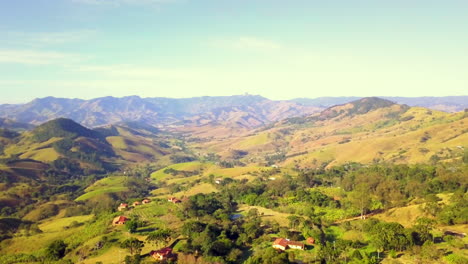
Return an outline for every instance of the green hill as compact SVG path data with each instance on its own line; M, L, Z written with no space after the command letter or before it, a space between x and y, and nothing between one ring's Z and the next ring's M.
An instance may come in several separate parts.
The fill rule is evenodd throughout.
M54 137L60 137L74 139L78 137L86 137L90 138L99 139L103 137L97 132L84 127L70 119L63 118L59 118L47 122L35 128L31 133L33 140L37 142L43 142L48 140Z

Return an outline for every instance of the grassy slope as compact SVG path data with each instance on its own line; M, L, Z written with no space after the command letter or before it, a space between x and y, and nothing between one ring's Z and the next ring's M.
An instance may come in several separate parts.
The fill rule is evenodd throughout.
M60 155L55 149L51 148L43 148L45 149L31 150L26 152L21 155L20 156L21 159L32 159L44 162L50 162L55 160L59 158L61 156Z
M460 155L458 145L467 147L468 137L467 125L468 119L463 112L451 114L417 107L411 108L397 118L391 117L401 110L401 106L395 105L391 107L378 109L363 115L347 116L340 116L322 121L309 122L299 125L280 123L267 130L259 132L255 136L239 137L195 144L194 146L201 150L205 149L225 155L228 149L242 149L249 152L248 158L244 158L244 162L252 158L257 162L262 160L257 158L276 152L277 150L286 151L286 155L291 156L281 165L292 166L296 165L305 166L312 166L314 159L318 165L325 161L330 162L330 166L352 161L368 163L378 160L399 163L415 163L428 162L431 156L436 154L442 157L453 154ZM421 141L426 135L430 135L426 141Z
M81 201L86 200L104 193L123 192L129 190L125 185L126 176L111 176L111 177L105 178L95 182L94 184L85 189L86 193L77 198L76 201Z
M33 235L28 237L24 236L14 237L10 242L7 247L2 248L0 252L17 253L29 253L33 252L38 251L44 248L53 241L57 239L65 239L69 237L73 234L81 231L85 228L83 225L78 227L72 228L65 228L75 221L79 223L83 223L89 220L94 216L90 215L87 215L85 216L79 216L63 218L56 218L48 219L41 223L38 227L44 232L42 233Z
M239 213L244 214L245 214L251 209L257 209L263 220L268 220L277 222L280 226L288 227L289 223L289 221L287 217L291 215L292 214L283 213L259 206L240 205L239 208Z
M10 145L5 149L5 153L3 157L7 157L13 155L19 154L21 158L29 158L36 159L40 161L49 161L54 160L59 157L58 153L50 147L53 143L63 139L58 137L54 137L44 142L40 143L33 143L30 138L26 135L19 143Z

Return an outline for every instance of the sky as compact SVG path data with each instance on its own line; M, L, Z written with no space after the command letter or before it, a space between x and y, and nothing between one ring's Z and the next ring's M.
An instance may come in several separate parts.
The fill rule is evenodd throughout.
M0 103L25 103L35 98L49 96L86 99L105 96L181 97L234 95L247 93L261 95L271 99L282 100L302 97L343 96L441 96L468 95L468 1L464 0L271 0L15 0L2 2L0 6Z

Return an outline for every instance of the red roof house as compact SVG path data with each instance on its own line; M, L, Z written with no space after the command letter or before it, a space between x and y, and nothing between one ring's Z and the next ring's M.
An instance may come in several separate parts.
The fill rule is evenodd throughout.
M287 243L289 248L296 249L304 250L305 246L303 243L295 241L288 241L288 243Z
M283 238L277 238L273 243L273 248L279 249L285 251L288 246L287 240Z
M273 248L285 251L288 248L304 250L305 246L303 243L295 241L291 241L287 239L283 238L277 238L273 243Z
M126 203L121 203L118 208L118 211L122 211L128 208L128 204Z
M126 223L129 219L127 217L123 216L117 216L119 217L115 217L112 222L112 223L114 226L117 225L122 225Z
M151 256L157 260L164 260L170 258L172 255L172 248L167 247L159 250L153 251L150 252L150 256Z

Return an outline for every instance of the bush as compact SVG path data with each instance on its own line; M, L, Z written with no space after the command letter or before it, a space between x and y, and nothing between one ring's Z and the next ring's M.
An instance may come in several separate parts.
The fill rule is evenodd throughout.
M63 240L54 240L46 249L46 258L50 260L58 260L64 257L67 246Z

